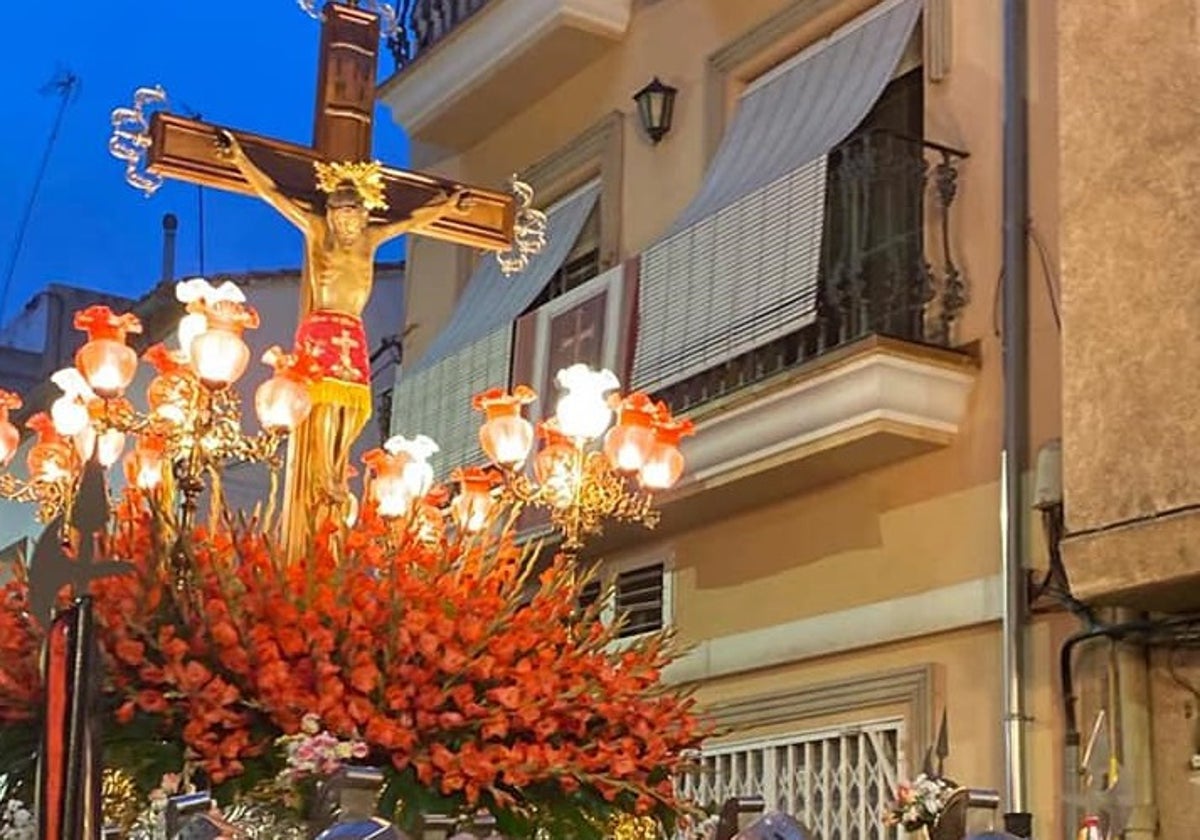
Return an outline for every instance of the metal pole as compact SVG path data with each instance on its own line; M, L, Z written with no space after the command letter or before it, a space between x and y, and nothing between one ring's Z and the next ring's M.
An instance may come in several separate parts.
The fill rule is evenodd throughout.
M1028 209L1027 0L1003 0L1004 59L1003 180L1003 393L1004 397L1001 522L1004 597L1002 658L1003 662L1005 790L1008 812L1005 816L1006 830L1022 838L1031 836L1031 818L1026 803L1025 740L1025 687L1024 638L1027 607L1027 584L1023 560L1025 540L1022 518L1025 508L1021 474L1027 461L1028 361L1028 309L1026 232Z

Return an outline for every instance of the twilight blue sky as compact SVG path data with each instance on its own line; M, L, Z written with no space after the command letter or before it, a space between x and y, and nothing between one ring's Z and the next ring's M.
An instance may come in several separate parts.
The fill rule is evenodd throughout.
M199 111L208 120L293 141L311 143L319 24L304 13L294 0L157 0L16 0L6 4L0 35L0 100L5 104L0 145L0 281L60 100L39 92L60 67L68 67L83 80L80 93L67 112L30 221L1 320L6 321L47 282L61 282L139 297L157 282L161 261L161 217L170 211L179 217L177 277L199 271L198 200L196 187L169 182L149 199L123 182L123 164L107 153L111 109L131 103L135 88L160 84L166 89L174 112ZM299 234L267 208L251 199L206 190L204 264L206 274L298 266L301 256ZM377 108L374 155L395 166L408 163L408 140L384 108ZM400 259L403 246L393 242L380 255L386 259ZM383 47L380 62L381 78L392 71L392 58Z

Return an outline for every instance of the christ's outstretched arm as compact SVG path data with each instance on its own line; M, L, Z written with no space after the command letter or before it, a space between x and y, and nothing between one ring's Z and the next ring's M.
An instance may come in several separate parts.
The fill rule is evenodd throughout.
M371 227L372 242L377 246L406 233L418 230L442 218L454 209L465 210L470 201L468 190L458 189L451 193L441 192L425 204L413 210L404 219Z
M231 132L221 129L218 135L218 148L222 156L232 162L254 190L256 194L306 234L310 231L311 224L310 215L306 210L295 203L280 191L274 180L260 169L250 159L235 136Z

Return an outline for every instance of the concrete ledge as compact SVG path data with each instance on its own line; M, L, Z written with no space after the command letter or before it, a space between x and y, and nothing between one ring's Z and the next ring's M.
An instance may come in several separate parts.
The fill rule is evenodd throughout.
M688 654L665 669L664 678L673 683L690 683L804 660L987 623L1000 619L1003 598L1000 576L990 576L913 595L825 614L756 630L699 642Z
M936 670L933 664L923 664L889 671L863 674L841 680L805 685L800 687L717 703L705 707L705 716L720 728L735 732L756 727L795 722L825 715L857 711L892 704L901 704L909 708L905 721L909 745L919 750L928 744L932 721Z
M460 151L474 144L587 65L626 34L632 14L632 0L493 0L380 86L378 95L391 109L394 120L419 141Z
M731 399L712 408L705 407L695 419L698 435L683 442L688 468L679 490L686 494L689 485L717 483L790 460L845 445L877 435L906 438L921 444L922 449L950 443L966 413L968 397L977 376L971 358L887 339L873 338L831 353L789 375L734 394Z
M1104 530L1065 537L1062 544L1063 557L1075 595L1085 601L1106 604L1116 604L1154 611L1182 611L1200 608L1200 510L1190 509L1123 524Z

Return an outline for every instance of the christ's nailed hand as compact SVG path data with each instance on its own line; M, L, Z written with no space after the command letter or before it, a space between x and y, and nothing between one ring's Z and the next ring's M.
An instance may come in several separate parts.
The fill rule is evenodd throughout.
M236 137L230 131L223 129L218 130L215 142L220 156L226 159L236 159L244 156L244 151Z

